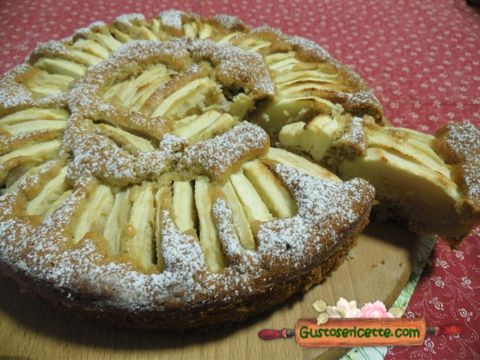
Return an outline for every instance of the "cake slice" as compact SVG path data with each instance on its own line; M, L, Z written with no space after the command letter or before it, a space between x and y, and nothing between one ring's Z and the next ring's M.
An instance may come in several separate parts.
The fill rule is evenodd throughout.
M306 124L300 122L286 125L280 130L279 138L282 145L299 153L307 154L317 161L333 169L345 180L358 177L368 180L376 188L378 204L374 209L379 217L405 221L411 230L416 232L441 235L449 240L452 245L456 244L480 222L480 208L478 204L478 192L474 173L480 171L480 138L478 128L468 123L448 125L434 136L407 129L378 125L370 118L350 118L342 115L329 117L324 115L320 127L317 118ZM467 138L469 146L465 146Z

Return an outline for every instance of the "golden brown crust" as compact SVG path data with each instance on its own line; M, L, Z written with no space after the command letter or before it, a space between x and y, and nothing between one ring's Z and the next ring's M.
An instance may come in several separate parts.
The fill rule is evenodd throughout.
M0 155L5 154L25 145L31 144L43 141L48 141L54 139L59 139L64 132L60 130L45 130L47 131L34 132L21 136L12 136L8 134L0 135Z
M241 322L250 317L278 307L295 294L306 292L316 285L321 283L325 278L343 262L350 249L355 246L358 235L369 222L369 212L365 212L351 228L343 233L342 237L328 253L321 257L317 257L317 264L306 271L287 278L283 277L290 274L284 269L280 269L280 274L274 282L268 284L268 289L261 290L250 296L240 297L237 302L225 301L219 296L219 301L211 304L200 304L195 307L189 307L179 306L172 308L167 312L152 311L148 312L127 312L105 306L101 312L91 308L92 299L88 294L88 288L80 288L77 295L66 298L63 292L57 290L43 279L34 279L22 272L17 268L2 268L2 272L13 278L25 289L60 308L66 309L79 316L84 316L94 320L115 325L137 328L174 330L181 331L193 329L208 330Z
M9 195L2 199L3 214L1 220L6 227L4 235L9 240L2 244L2 255L6 256L3 266L16 268L15 272L22 273L39 286L48 285L41 293L59 296L57 301L69 307L83 306L86 312L117 315L124 318L130 325L187 328L232 321L232 304L245 305L249 311L260 305L253 298L266 300L265 309L277 303L278 298L268 294L279 284L288 284L278 290L280 298L300 291L299 278L330 257L337 247L342 248L347 240L356 236L366 223L373 198L373 189L364 182L359 181L343 184L303 176L296 170L276 164L275 169L299 201L299 212L296 217L263 224L257 236L260 243L258 252L246 251L239 246L232 231L231 215L223 203L215 202L214 214L222 243L230 260L223 274L210 274L205 268L197 242L193 237L180 234L174 227L167 212L163 214L165 272L158 274L141 274L127 266L113 263L95 250L94 241L86 240L73 247L66 242L71 231L69 219L77 213L91 194L93 183L85 184L61 210L52 214L52 220L34 229L28 225L28 219L20 220L15 214L22 213L21 196ZM285 236L288 245L286 251L276 242L278 236ZM192 320L181 316L192 311L201 313ZM291 223L297 219L307 227L296 229ZM308 200L312 191L320 197L313 202ZM282 229L299 230L300 237ZM241 318L249 313L233 313ZM302 286L312 285L306 279ZM206 315L216 313L212 319ZM338 238L333 241L334 232Z
M212 139L194 144L185 149L186 154L180 161L180 166L195 172L195 168L201 174L206 174L213 182L220 183L227 181L231 174L238 171L243 164L248 161L263 156L267 151L270 146L270 141L268 135L259 127L248 122L244 122L229 131ZM225 151L211 151L214 149L222 149Z

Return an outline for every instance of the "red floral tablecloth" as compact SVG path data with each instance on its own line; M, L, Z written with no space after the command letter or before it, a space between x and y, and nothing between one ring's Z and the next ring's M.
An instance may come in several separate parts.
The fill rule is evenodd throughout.
M149 17L169 8L195 11L207 15L223 13L237 16L252 25L268 24L290 34L297 34L311 38L327 48L337 59L349 64L363 76L375 91L388 116L394 124L430 132L451 120L468 120L480 126L480 10L469 7L464 0L423 1L419 0L358 1L348 0L316 0L236 1L224 2L208 0L184 1L122 0L118 1L88 0L73 2L69 0L0 0L0 72L6 71L22 61L37 43L70 35L74 29L85 26L95 20L110 21L122 13L139 12ZM451 250L442 242L437 243L430 262L413 294L406 315L425 315L428 325L440 325L454 322L463 325L464 333L456 337L440 336L428 338L422 347L394 348L388 352L387 358L445 359L480 358L480 238L477 234L466 239L457 250Z

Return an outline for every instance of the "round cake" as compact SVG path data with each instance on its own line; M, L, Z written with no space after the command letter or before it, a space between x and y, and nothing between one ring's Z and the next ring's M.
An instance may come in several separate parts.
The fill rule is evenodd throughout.
M480 131L470 123L451 123L433 136L385 125L381 107L362 79L313 42L266 27L251 29L233 16L217 16L208 18L171 9L148 21L140 14L123 15L110 24L96 22L66 39L41 44L25 62L0 78L0 270L18 281L23 287L60 306L94 318L126 326L161 329L209 328L239 321L280 304L296 293L304 292L319 282L342 261L367 223L374 202L378 217L399 219L416 232L442 234L455 244L479 222Z

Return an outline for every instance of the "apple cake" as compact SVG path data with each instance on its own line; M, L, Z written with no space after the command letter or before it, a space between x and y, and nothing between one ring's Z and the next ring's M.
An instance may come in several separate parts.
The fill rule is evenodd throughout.
M122 15L111 24L96 22L61 41L52 41L38 46L24 62L0 78L0 270L40 297L87 316L127 326L161 329L207 328L237 322L281 303L294 294L305 291L322 280L343 259L366 224L374 202L379 216L403 219L414 231L439 234L457 241L479 223L479 130L470 123L451 123L433 136L406 129L385 126L382 108L363 80L313 42L266 27L251 29L236 18L222 15L208 18L171 9L147 21L141 14Z

